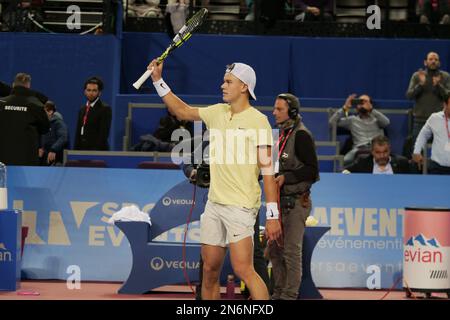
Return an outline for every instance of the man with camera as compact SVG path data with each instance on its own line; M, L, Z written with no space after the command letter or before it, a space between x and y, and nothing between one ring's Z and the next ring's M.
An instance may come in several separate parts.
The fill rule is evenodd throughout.
M273 114L280 131L280 137L277 144L278 148L278 159L275 167L276 181L280 190L280 198L281 220L283 228L283 248L271 241L268 245L268 252L272 265L274 285L272 299L279 300L297 300L302 274L302 246L306 220L311 212L312 205L310 197L310 189L313 183L319 180L319 173L317 156L314 141L312 135L304 125L299 114L300 103L297 97L288 93L277 95L275 103Z
M353 143L352 149L344 155L344 165L347 166L351 165L354 161L357 153L370 153L371 148L370 145L373 138L379 135L384 135L384 129L389 125L390 121L384 114L374 109L370 96L364 94L356 98L356 93L348 96L343 107L334 113L329 120L330 126L337 126L350 130ZM356 111L356 115L349 115L349 111L353 106Z

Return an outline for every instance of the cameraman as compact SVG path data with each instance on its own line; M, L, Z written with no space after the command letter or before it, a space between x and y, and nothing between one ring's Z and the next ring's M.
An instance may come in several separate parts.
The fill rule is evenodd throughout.
M209 181L210 177L209 172L209 153L204 151L209 145L209 141L203 141L197 148L203 148L202 151L203 160L201 164L195 164L194 155L199 152L196 148L193 153L189 164L183 164L182 169L185 175L191 183L203 188L209 188ZM254 236L253 240L254 244L253 253L253 264L256 271L265 283L268 289L270 284L266 261L264 258L264 254L261 242L259 238L260 231L259 211L254 226ZM203 272L203 261L200 254L199 279L199 283L196 287L196 300L202 300L201 295L201 291ZM243 295L249 296L247 288Z
M303 239L306 221L312 209L310 190L312 184L319 180L319 169L313 136L304 125L299 114L300 103L297 97L288 93L278 94L275 102L273 114L275 118L277 126L280 130L280 137L277 144L278 150L277 164L275 165L276 181L280 190L280 200L281 218L283 229L283 247L278 246L273 242L268 243L268 252L272 266L274 285L272 299L277 300L293 300L297 299L302 276L302 253Z
M344 106L333 114L329 121L330 126L334 125L350 130L353 143L352 148L344 157L344 166L349 166L354 162L356 154L359 152L363 152L370 153L371 147L370 149L371 140L378 135L384 135L384 131L383 129L389 125L390 121L384 114L374 109L371 98L366 94L360 95L358 99L356 99L356 94L351 94L346 100ZM354 106L356 110L356 115L349 115L349 111Z

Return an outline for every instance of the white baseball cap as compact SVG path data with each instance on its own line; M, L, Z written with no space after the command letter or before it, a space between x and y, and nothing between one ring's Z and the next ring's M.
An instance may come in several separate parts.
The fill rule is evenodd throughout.
M232 74L248 86L248 90L252 99L256 100L256 97L254 91L256 84L256 74L252 67L246 64L242 63L234 63L232 64L227 66L226 73L230 73Z

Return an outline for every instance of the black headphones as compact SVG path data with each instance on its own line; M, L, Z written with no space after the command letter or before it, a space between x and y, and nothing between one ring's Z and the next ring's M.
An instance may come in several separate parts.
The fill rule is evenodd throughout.
M276 97L286 101L288 105L288 114L289 118L294 119L298 117L300 105L299 99L295 96L289 93L282 93L284 94L280 94Z

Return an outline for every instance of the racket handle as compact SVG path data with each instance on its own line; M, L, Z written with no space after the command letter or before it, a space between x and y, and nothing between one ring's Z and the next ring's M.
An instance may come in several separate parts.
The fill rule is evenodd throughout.
M153 72L153 68L150 70L146 70L146 71L133 85L133 86L135 89L139 89L146 80L150 77Z

